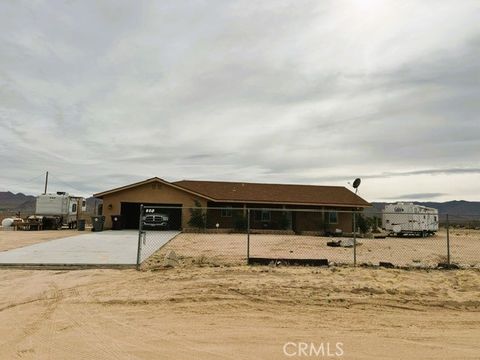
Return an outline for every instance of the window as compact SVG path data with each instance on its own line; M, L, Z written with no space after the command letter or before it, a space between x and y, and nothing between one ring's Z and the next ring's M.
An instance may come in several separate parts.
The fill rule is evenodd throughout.
M328 223L331 224L338 224L338 213L336 212L328 212Z
M228 208L223 208L221 211L221 217L232 217L232 208L230 207L226 207Z
M75 204L72 204L72 213L76 213L77 209L77 204L73 203Z
M256 221L269 222L271 219L271 212L267 210L254 210L254 214L255 218Z
M261 220L264 221L270 221L271 219L271 213L270 211L262 210L261 213Z

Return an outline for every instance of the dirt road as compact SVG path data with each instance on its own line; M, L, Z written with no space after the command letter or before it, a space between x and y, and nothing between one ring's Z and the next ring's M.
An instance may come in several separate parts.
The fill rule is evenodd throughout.
M480 352L480 273L476 271L413 271L378 269L334 268L330 269L245 267L190 267L148 272L129 270L40 271L26 270L0 270L0 359L287 359L283 349L285 344L289 343L288 353L293 353L300 342L317 345L342 343L344 354L341 359L438 359L477 359Z

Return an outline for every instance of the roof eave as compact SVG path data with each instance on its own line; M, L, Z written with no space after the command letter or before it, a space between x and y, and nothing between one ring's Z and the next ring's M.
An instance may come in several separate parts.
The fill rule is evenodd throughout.
M155 178L150 178L146 180L135 183L121 187L109 190L99 193L93 194L93 197L102 199L105 196L109 195L113 193L119 192L133 188L153 182L159 182L166 185L174 188L194 195L212 201L216 201L216 200L208 196L196 192L169 182L157 177L153 177Z
M93 194L94 197L102 199L105 196L133 188L153 182L158 182L174 188L214 202L225 203L241 203L264 204L289 205L302 206L328 206L333 207L364 208L373 207L369 202L361 203L342 204L336 203L323 203L301 202L266 201L242 199L243 200L225 199L216 199L212 197L192 190L186 187L166 181L158 177L154 177L145 180L121 187L116 188L102 192Z
M218 199L211 200L220 203L241 203L264 204L288 205L316 206L323 206L346 207L357 207L368 208L374 206L369 203L365 204L349 204L327 203L319 203L297 202L270 201L248 200L244 200L222 199L220 200Z

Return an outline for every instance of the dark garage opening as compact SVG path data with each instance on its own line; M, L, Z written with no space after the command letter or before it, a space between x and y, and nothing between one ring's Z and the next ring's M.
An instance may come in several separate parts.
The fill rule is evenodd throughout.
M169 230L181 230L182 222L182 213L181 204L165 204L143 203L144 207L153 206L163 207L156 212L162 212L169 216ZM140 209L141 203L121 202L121 214L125 229L139 229Z

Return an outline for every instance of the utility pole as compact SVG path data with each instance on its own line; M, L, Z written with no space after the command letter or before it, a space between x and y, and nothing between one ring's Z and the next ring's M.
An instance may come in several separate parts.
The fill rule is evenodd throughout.
M47 194L48 183L48 179L49 173L47 170L45 178L45 185L44 194Z

